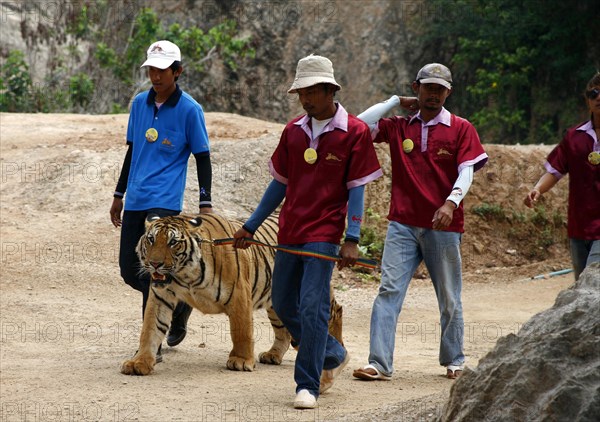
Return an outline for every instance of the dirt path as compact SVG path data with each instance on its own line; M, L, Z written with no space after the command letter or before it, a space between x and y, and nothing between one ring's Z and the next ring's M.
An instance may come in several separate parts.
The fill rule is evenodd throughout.
M417 414L429 419L440 413L451 386L437 363L439 329L437 307L429 279L413 281L398 328L394 379L390 382L367 383L351 379L351 369L367 362L370 311L377 285L355 282L352 273L336 274L337 295L344 308L344 337L352 360L333 388L319 399L319 409L297 412L291 406L294 394L293 367L295 352L290 349L280 367L259 365L253 373L230 372L224 367L231 346L226 318L192 313L189 336L179 347L164 350L164 360L149 377L129 377L119 374L119 364L136 350L140 324L140 296L121 282L117 266L119 232L109 224L108 210L124 151L125 116L19 115L0 114L2 168L1 189L0 370L0 421L285 421L368 420L410 420ZM465 348L469 366L475 366L500 336L516 331L530 316L552 305L558 292L572 283L572 275L536 280L528 278L568 262L534 264L515 268L488 268L465 274L464 301L466 327ZM264 168L264 157L276 142L281 126L239 117L234 128L229 115L213 114L206 116L213 144L216 167L215 190L221 192L216 206L227 215L247 215L269 177ZM268 349L272 335L264 311L255 316L256 352Z

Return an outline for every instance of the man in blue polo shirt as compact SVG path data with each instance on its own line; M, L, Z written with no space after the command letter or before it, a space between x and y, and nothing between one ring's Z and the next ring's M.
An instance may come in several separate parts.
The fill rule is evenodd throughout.
M140 266L135 248L145 229L145 221L148 214L155 213L162 217L179 214L182 210L189 155L193 154L196 160L200 195L200 212L212 212L210 195L212 179L209 143L202 107L189 95L181 90L176 82L183 71L180 50L175 44L164 40L153 43L147 51L147 59L141 67L147 67L152 89L137 95L132 103L127 132L128 148L110 211L111 221L115 227L121 226L121 236L119 262L121 274L125 282L143 294L142 315L148 298L150 281L148 277L139 275ZM167 340L168 346L175 346L183 340L186 334L186 325L192 308L180 301L174 312ZM122 220L123 200L126 192L125 205ZM162 360L159 349L157 361Z

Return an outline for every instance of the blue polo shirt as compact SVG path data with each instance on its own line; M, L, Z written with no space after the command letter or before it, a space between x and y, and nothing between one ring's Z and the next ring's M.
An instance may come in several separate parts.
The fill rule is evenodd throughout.
M133 145L131 166L128 179L125 203L125 211L140 211L152 208L162 208L179 211L183 209L183 198L186 181L188 160L190 155L209 151L209 142L202 107L191 96L184 92L177 86L176 90L158 110L155 105L155 93L152 89L137 95L132 103L127 132L127 143ZM146 132L152 127L158 132L158 138L153 142L147 141Z

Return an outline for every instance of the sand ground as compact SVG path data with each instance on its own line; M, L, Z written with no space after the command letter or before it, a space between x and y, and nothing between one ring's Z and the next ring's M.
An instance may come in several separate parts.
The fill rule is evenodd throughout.
M317 410L297 411L292 408L295 386L293 378L295 351L290 349L281 366L258 365L253 373L227 371L225 365L231 345L226 317L192 314L189 324L190 333L182 345L164 349L164 360L149 377L131 377L119 374L120 363L136 351L141 324L140 295L121 282L117 265L119 230L111 226L108 213L124 153L125 115L103 116L0 114L1 184L0 375L0 421L242 421L429 420L439 415L454 381L446 379L438 363L439 329L437 305L429 278L412 282L397 330L394 378L389 382L365 382L352 379L351 370L367 362L370 310L376 291L376 283L358 283L352 271L336 272L334 279L338 300L344 307L344 338L352 360L330 391L321 396ZM472 368L492 348L499 337L516 331L534 314L551 306L558 292L573 283L571 274L532 281L531 276L568 264L565 260L508 267L489 267L466 271L464 278L465 352ZM207 122L213 145L215 208L226 215L246 217L269 180L265 159L276 144L281 125L216 113L208 113ZM255 313L256 352L268 349L272 336L264 311ZM187 197L196 197L197 189L191 181ZM186 198L186 208L193 210L193 201Z

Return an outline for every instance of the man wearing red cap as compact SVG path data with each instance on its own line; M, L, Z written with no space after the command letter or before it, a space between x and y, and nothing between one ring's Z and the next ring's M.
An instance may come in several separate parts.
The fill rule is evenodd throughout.
M180 51L176 44L163 40L154 43L147 49L147 60L140 66L147 68L152 88L136 96L131 107L127 132L128 147L110 211L111 221L115 227L121 226L121 235L119 263L123 280L143 295L142 315L145 309L149 293L150 281L147 275L140 276L140 264L134 249L145 230L145 219L150 214L157 214L161 217L178 214L182 211L189 155L193 154L196 160L200 193L199 204L201 212L212 212L210 194L212 177L208 137L202 107L189 95L181 90L176 82L183 71ZM167 342L168 346L175 346L183 340L186 334L186 325L192 308L181 301L174 311ZM157 362L162 360L159 348Z

